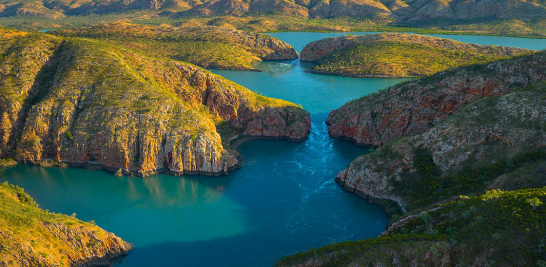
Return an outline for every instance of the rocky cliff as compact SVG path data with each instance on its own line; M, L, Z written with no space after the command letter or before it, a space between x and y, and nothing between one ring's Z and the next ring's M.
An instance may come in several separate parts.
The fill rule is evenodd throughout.
M4 30L5 37L0 42L0 48L4 56L1 60L0 115L1 157L10 156L22 161L37 163L46 160L62 161L76 166L99 167L134 175L146 175L157 172L165 172L177 175L188 174L220 175L239 166L238 153L230 148L230 140L238 136L250 136L256 138L280 138L292 140L302 140L307 136L310 126L309 114L295 104L258 95L240 86L192 65L180 62L150 58L117 46L87 39L61 38L43 34L29 34Z
M540 52L535 54L486 64L451 69L422 79L402 83L373 94L349 102L329 114L327 121L330 136L350 139L361 145L372 146L381 146L399 137L412 135L429 129L447 118L469 103L485 97L505 95L517 89L546 78L546 53Z
M499 184L494 181L513 172L518 173L515 181L500 189L518 189L524 186L536 187L546 185L540 174L544 169L542 161L546 160L546 110L543 104L546 99L546 84L542 81L502 96L491 96L469 104L443 122L422 133L392 141L372 153L361 156L353 161L348 168L339 173L336 180L348 190L364 197L393 200L412 209L422 207L437 201L486 189L490 185ZM521 168L536 174L532 182L524 182Z
M250 70L256 70L251 64L255 62L265 60L290 60L298 58L298 54L292 46L272 36L242 31L227 27L206 26L190 27L148 26L116 22L89 27L63 29L48 32L60 36L93 38L131 48L149 55L174 59L195 64L204 68Z
M417 77L430 75L450 68L488 62L525 54L530 54L533 50L506 47L469 44L453 40L414 34L382 33L381 34L365 35L358 36L350 35L328 38L312 42L306 45L301 53L301 60L315 62L312 72L317 73L361 77L380 77L384 78Z
M3 216L0 217L0 266L32 266L102 266L111 264L112 259L126 255L131 249L131 245L111 233L107 232L91 223L82 222L74 217L52 213L39 209L34 202L21 188L5 183L0 185L0 209Z

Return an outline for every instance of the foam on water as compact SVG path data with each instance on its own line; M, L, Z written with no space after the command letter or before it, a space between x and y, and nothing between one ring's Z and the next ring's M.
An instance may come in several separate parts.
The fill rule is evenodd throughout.
M120 266L271 266L280 257L304 250L346 240L356 240L374 237L383 231L388 219L381 207L373 205L344 190L333 182L333 178L355 158L368 151L347 141L329 139L325 122L329 111L352 99L371 93L401 81L394 79L365 79L309 74L305 65L296 60L285 62L265 62L257 65L264 72L213 71L266 96L285 99L300 104L311 113L312 126L309 138L304 142L297 143L271 140L257 140L241 145L240 152L245 159L243 168L223 177L183 176L156 175L144 178L130 177L115 177L110 173L77 169L44 168L22 165L0 171L0 179L23 187L44 209L67 214L78 213L77 217L85 221L95 220L98 225L134 244L135 248ZM506 44L535 49L546 48L546 40L456 35L451 38L480 43ZM309 42L323 38L342 35L346 33L275 33L274 36L291 44L299 51Z

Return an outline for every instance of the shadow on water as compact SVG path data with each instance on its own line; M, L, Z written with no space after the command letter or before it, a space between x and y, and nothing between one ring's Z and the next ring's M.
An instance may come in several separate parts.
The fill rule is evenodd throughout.
M366 152L366 148L356 147L350 141L329 139L325 122L328 113L312 114L312 129L308 139L303 142L292 142L280 140L254 140L242 145L239 149L245 159L243 168L222 177L154 175L146 178L134 177L116 177L106 171L92 171L74 168L47 168L21 165L0 171L0 179L21 186L44 208L67 214L77 213L78 218L85 221L93 220L104 229L111 232L134 244L136 248L118 265L125 266L178 266L182 263L189 266L269 266L281 257L295 252L336 242L374 237L384 229L388 218L380 206L371 205L354 195L349 194L334 182L333 178L357 156Z

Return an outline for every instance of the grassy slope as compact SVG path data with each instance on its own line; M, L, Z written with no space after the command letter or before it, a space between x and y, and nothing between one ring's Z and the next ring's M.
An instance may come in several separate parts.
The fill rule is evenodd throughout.
M249 70L254 69L251 64L262 59L272 50L264 46L254 46L248 38L254 36L250 33L239 32L230 28L212 27L176 28L165 25L157 27L138 25L120 22L116 22L97 26L53 31L54 35L65 36L93 38L130 48L155 57L168 58L192 63L204 68L227 69L238 69ZM274 38L265 35L263 38Z
M121 246L129 249L130 245L123 242L118 238L98 227L92 222L87 223L79 220L72 216L53 213L40 209L34 201L19 187L5 183L0 184L0 264L7 266L70 266L87 257L91 258L94 252L98 254L108 248L114 249L114 242L120 242ZM59 228L64 234L58 233Z
M361 41L348 47L335 51L331 54L324 57L318 61L314 71L320 73L367 77L417 77L430 75L450 68L475 64L485 63L518 55L530 53L530 50L520 50L495 46L482 46L463 43L446 39L442 40L434 37L420 36L414 40L418 36L406 35L388 35L384 39L375 41Z

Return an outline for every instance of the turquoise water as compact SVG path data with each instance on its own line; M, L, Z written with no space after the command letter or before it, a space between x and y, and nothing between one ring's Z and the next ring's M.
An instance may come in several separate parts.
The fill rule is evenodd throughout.
M281 98L301 104L312 113L312 133L305 142L297 143L269 140L256 140L242 145L239 150L245 159L243 168L223 177L186 176L182 177L159 175L144 178L128 177L116 177L107 172L78 169L41 168L34 166L18 166L0 171L0 181L8 181L24 188L44 209L67 214L77 213L77 217L83 220L95 220L98 225L134 244L135 248L119 266L270 266L282 256L335 242L375 237L385 228L388 218L382 209L344 191L332 179L355 158L366 151L347 141L329 139L324 122L329 111L350 100L396 83L402 80L351 78L310 74L299 61L261 63L257 66L264 72L213 71L266 96ZM546 40L455 35L451 37L471 42L517 46L538 49L546 48ZM342 34L326 33L274 33L273 35L291 44L299 51L310 41Z

